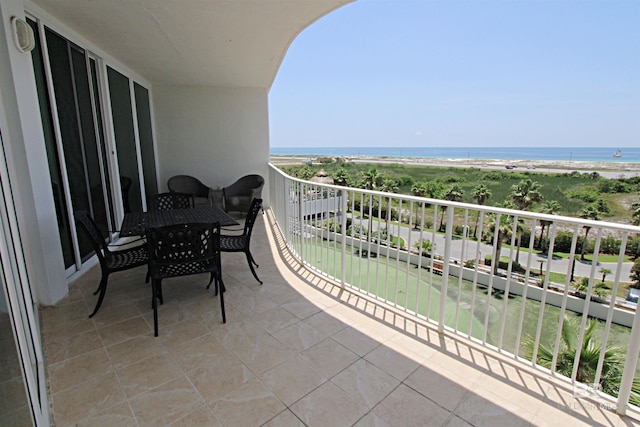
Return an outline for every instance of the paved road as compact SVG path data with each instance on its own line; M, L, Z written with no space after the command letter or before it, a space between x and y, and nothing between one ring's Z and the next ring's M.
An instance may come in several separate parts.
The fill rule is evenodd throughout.
M484 255L492 254L493 246L469 240L464 243L464 259L475 259L479 244L479 258L483 259ZM411 230L406 226L400 226L396 223L391 223L389 232L394 235L400 235L408 246L413 246L420 238L420 231ZM590 277L593 264L589 261L581 261L577 259L575 263L574 276ZM570 273L568 259L552 259L550 271L565 274ZM613 280L616 272L617 263L605 262L599 262L595 269L595 278L601 278L600 269L605 268L609 269L612 273L608 275L608 280ZM451 257L455 259L462 259L463 240L455 237L451 242ZM540 262L544 260L543 271L547 270L547 257L535 254L531 264L531 269L537 272L540 268ZM445 236L441 234L435 234L435 241L436 246L435 255L443 255L445 247ZM626 282L630 281L630 272L633 264L628 262L623 264L619 279ZM516 249L509 248L502 247L501 256L516 256ZM527 253L521 249L520 261L526 268ZM421 237L431 240L432 232L424 232ZM368 220L362 219L362 227L368 227ZM378 222L374 220L372 224L373 230L377 230ZM381 221L380 225L385 226Z

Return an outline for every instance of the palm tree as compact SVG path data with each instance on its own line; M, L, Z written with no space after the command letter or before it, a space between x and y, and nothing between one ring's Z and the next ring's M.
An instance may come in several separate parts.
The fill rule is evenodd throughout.
M340 167L342 168L337 169L333 177L334 181L335 184L341 186L348 186L349 182L349 177L344 168Z
M585 384L594 384L598 362L602 348L602 343L597 342L594 338L595 329L597 325L596 321L590 318L584 333L576 377L576 381ZM561 339L561 346L558 351L555 371L568 377L572 375L579 337L580 325L578 319L570 319L565 316L562 326ZM600 379L601 390L612 396L618 396L625 360L625 350L619 346L606 347ZM538 348L537 360L535 362L544 367L551 369L554 355L553 349L540 344ZM630 401L637 406L640 402L640 383L634 379ZM523 342L523 346L528 357L532 357L536 340L529 335Z
M424 197L426 193L426 188L425 183L419 182L412 184L411 191L414 196L420 197Z
M540 210L540 212L544 214L555 215L561 210L561 206L558 202L554 200L555 201L548 201L543 204ZM538 243L538 248L542 248L542 237L546 227L548 232L548 228L551 224L551 221L541 220L541 231Z
M426 256L430 256L432 252L436 248L436 244L430 240L425 239L419 241L414 244L414 247L418 248L420 251L421 255Z
M394 193L398 191L398 187L397 183L393 178L385 177L382 181L380 185L380 191ZM386 202L386 227L389 231L389 224L391 216L391 210L390 199L385 198Z
M368 172L362 172L362 176L361 187L368 190L373 190L377 188L380 184L382 180L382 176L379 174L375 168L371 168ZM368 236L371 237L372 235L372 215L368 215ZM373 210L373 207L368 208Z
M540 184L529 179L520 181L518 184L513 185L508 196L518 209L525 211L529 210L533 204L542 201L543 197L540 191Z
M519 210L526 211L530 209L533 205L535 203L542 201L543 197L540 191L540 184L529 179L525 179L516 184L513 185L508 196L512 202ZM522 233L518 229L516 262L519 262L520 246Z
M602 273L602 281L604 284L607 275L611 274L613 272L609 269L605 268L601 268L600 271L600 273Z
M589 282L589 278L583 277L578 280L573 282L572 284L576 292L576 296L584 298L586 296L586 292L588 288ZM598 297L603 298L609 293L610 289L606 285L605 281L594 283L592 287L592 293Z
M600 213L594 206L590 205L582 209L580 213L580 218L592 220L600 220ZM584 225L585 233L583 242L581 250L581 255L580 259L583 260L585 259L584 255L585 253L588 237L589 232L592 227Z
M632 217L632 224L635 225L640 225L640 202L635 202L631 205Z
M452 201L461 201L464 194L464 190L457 184L452 184L446 191L443 196L445 200ZM444 211L446 210L446 206L442 204L441 209L441 219L439 229L439 231L442 231L443 225Z
M493 273L495 276L498 272L498 268L500 259L501 248L503 241L507 240L511 237L512 229L512 217L507 215L501 215L499 223L497 223L497 215L492 213L489 216L489 220L487 225L488 229L492 231L495 239L497 239L496 249L492 259ZM494 236L496 232L498 236Z
M477 184L473 189L472 195L474 199L478 205L483 205L487 199L491 197L492 193L489 189L485 184ZM477 227L480 215L480 211L478 211L476 219L476 223L474 229L473 237L476 238L477 236Z
M369 190L375 190L381 182L382 177L375 168L373 168L366 172L362 172L362 188Z

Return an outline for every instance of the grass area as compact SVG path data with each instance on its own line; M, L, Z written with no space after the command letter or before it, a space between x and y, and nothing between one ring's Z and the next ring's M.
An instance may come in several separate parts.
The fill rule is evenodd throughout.
M538 301L505 294L495 289L489 294L487 287L451 276L448 283L445 311L445 324L464 333L470 329L473 337L480 339L486 334L486 342L496 346L501 341L503 350L524 355L521 348L515 349L519 329L518 325L522 321L522 338L536 336L540 321L542 325L541 342L548 347L554 345L560 313L560 308L546 304L543 312ZM347 247L345 263L345 280L353 286L373 296L388 300L390 304L413 311L433 319L438 319L442 277L432 274L423 267L409 266L403 262L381 256L377 258L362 258L356 255L357 247ZM335 242L318 239L307 239L302 249L307 260L319 270L338 278L343 276L339 266L341 258L341 245L335 246ZM630 329L613 324L609 340L612 345L628 346ZM564 275L556 277L552 276L552 280L564 283ZM601 336L604 322L599 322L597 335ZM566 316L580 318L579 313L565 312ZM362 249L368 249L364 241Z
M345 258L345 275L347 282L367 293L381 298L398 307L407 309L429 318L435 319L439 318L441 277L418 269L407 272L406 268L396 268L397 260L390 260L384 257L376 258L361 257L355 254ZM305 256L310 264L331 276L341 278L342 274L340 263L341 257L341 247L335 248L327 242L321 246L308 241L304 246ZM464 333L469 333L469 324L471 324L471 335L480 338L485 327L467 310L456 306L456 301L447 298L445 310L445 324L452 327L456 325L456 312L458 312L458 330ZM355 252L359 248L351 248ZM363 247L366 251L366 243Z

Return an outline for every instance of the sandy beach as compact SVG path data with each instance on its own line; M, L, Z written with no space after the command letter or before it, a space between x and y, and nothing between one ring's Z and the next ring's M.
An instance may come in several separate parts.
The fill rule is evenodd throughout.
M624 178L640 176L640 163L634 162L594 162L572 161L543 161L487 159L457 159L423 158L380 157L358 156L342 158L348 162L373 163L388 163L407 165L417 165L439 167L451 167L478 168L490 170L503 170L509 172L519 172L523 171L543 173L559 173L576 171L582 173L598 172L602 176L608 178ZM311 162L316 165L317 156L272 155L270 161L275 165L289 166L300 165ZM507 170L507 166L514 166Z

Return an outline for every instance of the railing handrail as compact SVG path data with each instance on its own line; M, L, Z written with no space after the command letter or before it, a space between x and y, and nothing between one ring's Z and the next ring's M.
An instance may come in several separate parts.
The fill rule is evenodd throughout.
M503 215L523 217L545 221L558 222L570 222L584 227L601 228L607 228L632 233L640 233L640 226L599 220L593 220L575 217L548 214L531 211L524 211L515 209L461 202L410 195L373 190L329 184L315 182L291 176L270 162L269 166L273 167L289 180L307 185L325 188L340 191L352 191L378 197L393 197L398 199L420 203L427 203L442 206L449 206L462 209L471 209L487 213L499 213Z

